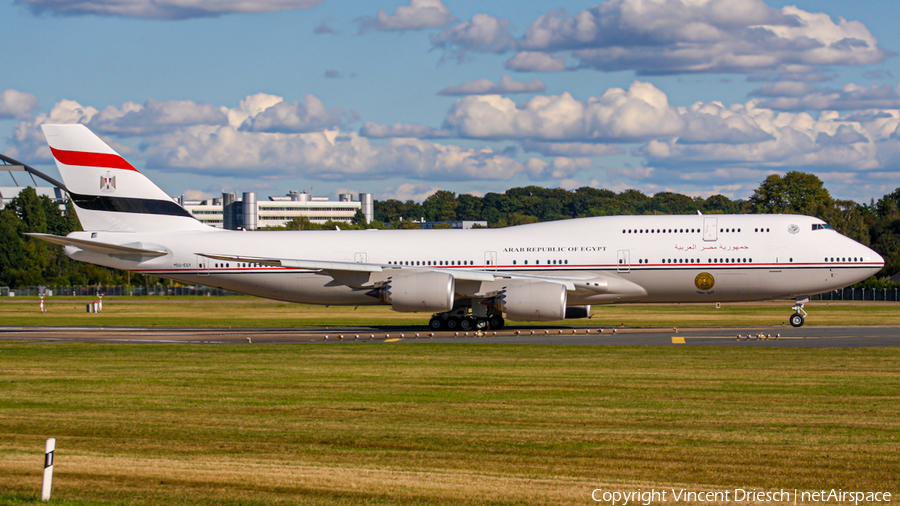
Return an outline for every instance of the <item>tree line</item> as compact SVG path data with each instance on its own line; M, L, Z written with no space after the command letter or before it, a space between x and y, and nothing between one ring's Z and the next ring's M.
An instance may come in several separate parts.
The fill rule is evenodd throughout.
M721 195L701 198L663 191L652 196L633 189L617 193L609 190L584 187L575 190L553 189L531 186L510 189L503 193L488 193L481 197L440 190L423 201L375 200L375 220L368 224L360 210L351 223L314 224L304 217L295 219L280 229L292 230L386 228L419 228L415 220L437 221L484 220L491 227L503 227L538 222L584 217L635 214L657 214L788 213L812 215L821 218L838 231L874 249L885 258L886 266L876 277L883 279L900 272L900 188L867 204L833 198L816 175L799 172L789 172L783 176L770 174L747 200L733 200ZM63 213L56 203L28 187L0 211L0 286L71 285L155 284L158 279L74 261L64 255L61 248L25 236L26 231L62 235L81 229L71 206ZM874 286L874 278L866 286Z

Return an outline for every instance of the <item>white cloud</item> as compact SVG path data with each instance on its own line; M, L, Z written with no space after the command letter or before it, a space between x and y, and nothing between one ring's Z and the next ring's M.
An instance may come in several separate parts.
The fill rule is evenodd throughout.
M24 119L28 117L31 111L35 109L38 105L38 99L34 94L21 92L12 89L8 89L0 93L0 119L7 118Z
M506 62L505 67L510 70L526 72L559 72L567 69L565 57L556 55L538 52L522 51L513 56Z
M322 0L217 0L213 2L202 0L19 0L15 3L27 6L35 15L47 12L65 16L86 15L115 16L172 20L208 17L216 17L224 14L237 13L258 13L311 8L320 4Z
M283 97L262 93L258 93L253 95L248 96L241 100L237 108L227 110L226 114L229 120L228 124L234 128L238 128L249 119L256 116L272 106L284 101Z
M879 118L867 123L845 121L836 112L820 114L817 119L807 113L778 112L758 107L756 100L743 105L734 105L729 110L744 117L769 135L770 139L759 142L730 143L711 141L687 144L674 140L653 140L637 151L655 166L682 167L706 167L754 166L768 168L810 168L819 171L846 170L849 166L856 170L870 170L881 166L877 160L878 140L885 141L898 124L896 117Z
M436 35L431 36L432 46L448 49L462 61L468 51L487 53L502 53L507 51L514 42L508 28L508 21L485 14L476 14L469 20L455 26L446 28Z
M578 172L590 168L592 164L590 159L582 158L555 157L549 162L535 158L529 159L525 165L533 180L539 180L569 178Z
M145 152L148 166L165 170L183 171L220 176L263 177L302 177L325 180L362 179L380 179L398 176L429 180L507 180L527 170L522 163L496 153L488 148L474 149L451 145L443 145L412 138L393 138L383 145L372 144L367 138L353 132L345 134L335 130L308 133L278 134L241 131L224 125L220 127L189 127L176 134L154 137Z
M421 138L447 137L449 133L434 129L424 125L406 124L396 123L392 125L383 125L368 121L360 128L360 135L367 137L374 138L404 137Z
M778 83L767 83L751 93L752 96L768 97L763 101L759 103L760 107L789 111L816 110L840 110L883 109L895 109L900 108L900 94L897 87L892 87L887 85L863 87L850 83L839 90L820 88L804 83L780 82Z
M679 136L678 142L683 144L694 143L714 143L735 144L756 143L772 139L772 135L760 128L752 117L741 113L739 109L734 110L724 107L720 102L704 103L698 102L687 108L678 108L685 121L685 127Z
M455 86L449 86L439 92L438 95L450 96L496 94L500 95L504 94L525 93L539 93L546 90L546 85L538 79L534 79L528 82L516 81L512 79L509 75L503 75L499 82L495 83L489 79L485 78Z
M189 189L183 192L184 198L187 200L200 200L198 201L209 200L218 197L222 195L214 195L206 191Z
M50 151L40 127L43 123L88 123L99 111L91 106L83 106L77 102L69 100L62 100L54 105L48 113L42 113L30 119L23 121L16 125L10 138L8 138L6 154L27 164L52 163L53 159Z
M626 152L619 146L608 144L573 142L546 142L529 140L525 140L521 142L523 149L527 152L536 152L546 156L565 156L574 157L599 156L618 155Z
M183 100L160 101L149 98L143 105L128 101L119 108L109 105L86 124L95 131L123 136L145 135L170 131L174 128L195 125L223 125L228 123L228 119L223 109L212 105Z
M300 101L288 102L280 101L247 118L241 126L242 130L257 132L280 133L291 133L310 132L337 127L341 122L343 111L339 108L326 108L319 98L309 94Z
M510 99L496 95L470 96L457 100L448 113L445 123L464 137L492 139L532 139L546 141L580 141L593 140L603 142L611 141L630 142L665 136L679 135L684 126L684 121L676 109L668 104L667 96L651 84L636 81L628 89L610 88L603 95L584 102L575 99L569 94L535 97L520 106Z
M439 0L410 0L409 5L398 7L393 14L387 14L386 9L380 9L376 17L366 17L356 19L360 24L360 31L364 32L372 28L383 31L419 30L431 28L441 28L456 20L452 15L450 10Z
M562 10L551 11L539 17L514 44L517 50L550 53L569 50L584 66L604 71L635 70L639 75L705 72L807 72L820 66L868 64L884 60L885 53L863 23L841 19L836 23L826 14L807 12L792 6L776 9L770 8L761 0L609 0L568 17Z
M142 136L141 153L107 138L114 148L127 155L136 154L146 160L147 166L164 170L247 178L303 177L324 180L358 179L365 180L398 177L429 180L508 180L520 174L544 174L521 162L487 148L467 148L408 137L412 134L430 134L433 138L447 134L414 125L397 124L391 127L368 123L365 130L384 135L403 135L407 138L391 138L385 143L374 144L367 138L354 132L344 133L330 125L338 122L336 109L326 109L318 99L309 95L301 102L286 103L281 97L258 94L244 98L238 107L230 109L183 101L160 102L148 100L144 105L128 102L119 107L108 107L102 112L66 99L55 104L51 111L19 123L8 141L7 152L33 163L53 161L39 128L41 123L83 123L101 133L105 131L118 136ZM569 170L561 160L550 165L549 171ZM318 126L317 130L307 132L295 131Z
M440 188L424 184L420 184L404 183L395 188L387 188L376 195L379 200L384 200L393 199L404 202L411 200L419 202L423 201L442 189ZM409 219L417 219L420 217L402 217Z

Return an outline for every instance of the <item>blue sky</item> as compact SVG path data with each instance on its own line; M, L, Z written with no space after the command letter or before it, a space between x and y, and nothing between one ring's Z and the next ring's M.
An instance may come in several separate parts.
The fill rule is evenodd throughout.
M38 127L43 122L86 123L171 194L214 197L222 191L258 191L262 196L312 188L317 195L367 191L379 198L422 199L439 189L478 194L520 186L630 188L746 198L768 174L799 170L817 174L836 197L867 201L900 187L900 95L898 91L900 38L892 25L900 11L896 1L633 0L532 2L289 0L269 1L17 0L0 4L7 50L1 52L0 127L3 153L55 173Z

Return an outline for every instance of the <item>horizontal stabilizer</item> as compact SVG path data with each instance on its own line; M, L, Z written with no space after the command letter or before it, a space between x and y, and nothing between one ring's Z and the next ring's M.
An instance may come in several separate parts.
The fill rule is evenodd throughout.
M54 235L50 234L32 233L26 233L26 235L48 242L65 246L73 246L81 249L87 251L106 254L116 257L131 259L135 257L158 257L168 254L167 250L157 249L146 249L128 245L118 245Z

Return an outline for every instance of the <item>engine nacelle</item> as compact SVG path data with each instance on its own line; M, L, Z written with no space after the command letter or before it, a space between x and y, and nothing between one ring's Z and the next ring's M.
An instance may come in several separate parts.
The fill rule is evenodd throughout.
M562 320L566 313L567 292L565 285L549 282L534 282L536 283L515 284L504 288L503 293L499 296L495 308L505 312L510 320L523 321L547 321Z
M437 272L425 272L395 276L388 280L385 285L369 294L391 304L393 310L400 312L432 312L447 311L453 309L455 294L455 282L453 277L449 274Z
M586 318L590 317L591 305L583 305L581 306L570 306L566 307L565 316L566 319L575 319Z

